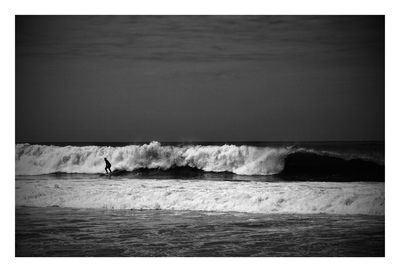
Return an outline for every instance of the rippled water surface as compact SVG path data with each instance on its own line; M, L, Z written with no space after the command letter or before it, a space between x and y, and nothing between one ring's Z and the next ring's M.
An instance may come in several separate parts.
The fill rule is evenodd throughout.
M275 214L225 213L184 211L75 209L54 207L35 208L31 207L16 207L16 256L384 256L384 216L348 215L311 215Z

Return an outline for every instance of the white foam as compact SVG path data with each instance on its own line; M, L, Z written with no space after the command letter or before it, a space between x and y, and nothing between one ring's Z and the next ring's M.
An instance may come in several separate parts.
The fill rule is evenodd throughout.
M267 213L312 213L384 215L384 183L365 183L361 182L353 183L298 182L284 183L240 182L191 181L171 180L107 180L86 181L74 180L16 180L16 206L35 206L40 207L55 206L77 208L132 209L200 210L205 211Z

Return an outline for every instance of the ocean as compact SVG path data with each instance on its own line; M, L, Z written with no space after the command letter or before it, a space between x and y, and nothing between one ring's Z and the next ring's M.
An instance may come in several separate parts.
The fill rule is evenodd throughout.
M16 143L16 179L15 183L16 211L16 256L307 256L384 256L385 202L384 161L384 142L300 142L169 143L151 142L144 143ZM105 157L112 163L113 175L105 175Z

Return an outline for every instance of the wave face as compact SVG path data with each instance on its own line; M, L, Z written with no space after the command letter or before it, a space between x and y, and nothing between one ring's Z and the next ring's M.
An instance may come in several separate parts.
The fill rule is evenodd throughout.
M291 146L262 147L243 145L239 146L233 145L188 145L180 146L162 145L157 142L141 145L132 145L119 147L99 146L65 146L16 144L16 175L39 175L57 173L72 173L91 174L104 173L104 156L112 163L112 168L122 171L134 171L140 169L158 169L165 170L182 167L188 167L208 172L228 172L240 175L273 175L281 173L285 168L286 159L302 153L311 154L319 156L314 162L326 157L338 158L342 161L352 161L356 160L366 162L382 168L383 161L364 154L351 152L341 152L329 150ZM304 157L294 162L290 161L292 166L304 161ZM366 169L370 169L370 165L367 165Z
M285 182L244 182L180 180L161 180L101 179L93 181L67 180L24 180L16 179L16 206L48 207L53 206L75 208L129 209L193 210L198 211L237 212L260 213L268 214L275 213L312 214L316 213L384 215L384 183L358 182L349 183L323 182L297 182L293 183Z

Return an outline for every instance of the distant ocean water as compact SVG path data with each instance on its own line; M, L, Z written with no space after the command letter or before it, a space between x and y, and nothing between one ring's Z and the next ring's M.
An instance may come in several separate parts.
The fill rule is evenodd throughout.
M49 143L35 144L21 143L16 145L16 256L40 255L45 256L99 256L214 256L216 248L222 250L220 256L384 256L384 144L379 142L319 142L297 143L290 142L246 143L152 143ZM91 250L83 251L81 243L98 243L99 236L109 242L103 243L101 252ZM112 230L119 231L120 226L141 230L130 235L117 236ZM104 176L104 156L111 162L114 175ZM318 246L325 244L332 246L331 250L321 251ZM293 246L284 236L293 237L298 243ZM197 229L198 235L185 235L187 227L193 232ZM149 237L156 232L159 244ZM231 241L226 240L233 232L237 236ZM82 233L88 233L82 241L77 238ZM372 233L375 238L374 243L367 239ZM49 226L54 226L49 235ZM364 250L367 244L370 251Z

